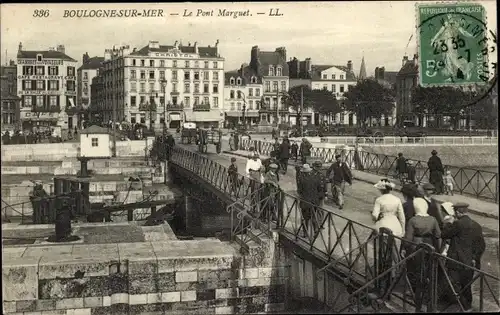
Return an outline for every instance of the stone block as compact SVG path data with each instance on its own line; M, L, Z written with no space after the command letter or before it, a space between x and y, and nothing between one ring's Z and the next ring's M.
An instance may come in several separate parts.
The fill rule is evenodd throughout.
M111 305L111 296L103 296L102 301L103 307L106 307Z
M67 310L67 315L91 315L91 308L81 308L83 309L79 309Z
M186 272L180 271L175 272L176 282L194 282L198 281L198 272L196 271L188 271Z
M41 315L65 315L67 314L67 310L51 310L49 311L43 311L42 310Z
M240 275L240 279L251 279L258 278L259 276L259 268L247 268L243 269L239 269Z
M235 314L235 311L233 306L224 306L222 307L216 307L215 310L215 314Z
M16 303L15 301L11 301L5 302L4 300L3 305L3 314L9 313L13 313L17 311L16 307Z
M119 304L129 304L129 294L127 293L115 293L111 295L111 298L110 305ZM104 305L104 299L103 301L103 307Z
M196 282L182 282L180 283L176 283L175 286L175 291L189 291L194 290L201 289L200 283Z
M103 297L101 296L96 296L94 297L84 297L84 306L85 308L89 308L102 307L103 305Z
M56 303L56 309L69 309L82 308L84 307L83 298L68 298L70 299L65 299L57 300Z
M130 294L129 297L129 304L131 305L146 304L148 303L147 296L149 295L145 294Z
M38 298L38 264L30 264L29 258L25 265L19 260L16 264L7 265L5 261L2 267L2 281L3 301L11 301L34 300Z
M26 167L26 174L40 174L40 167L32 166L28 167Z
M167 303L180 302L181 300L181 292L165 292L161 293L161 298L163 303Z
M215 298L218 299L225 299L238 297L238 292L237 288L224 288L222 289L216 289L215 292Z
M108 261L102 260L100 261L95 257L90 256L90 254L86 257L77 254L66 260L62 259L54 261L45 261L45 257L40 261L39 270L39 279L53 279L57 277L62 278L73 278L77 271L84 272L86 277L105 276L109 275L109 265Z
M273 303L271 304L265 304L265 312L280 312L284 311L285 307L284 303Z
M50 299L39 299L37 300L36 301L36 310L39 311L46 311L55 310L56 306L56 300Z
M148 294L147 295L147 303L149 304L162 303L162 294L160 293L150 293Z
M181 300L182 302L195 301L197 300L197 296L196 291L185 291L181 292Z

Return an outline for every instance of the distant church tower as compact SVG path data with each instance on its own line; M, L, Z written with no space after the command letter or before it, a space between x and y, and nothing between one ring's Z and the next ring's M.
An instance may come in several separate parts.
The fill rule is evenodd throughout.
M365 63L364 57L363 55L360 68L360 72L358 78L358 80L363 80L367 78L366 68Z

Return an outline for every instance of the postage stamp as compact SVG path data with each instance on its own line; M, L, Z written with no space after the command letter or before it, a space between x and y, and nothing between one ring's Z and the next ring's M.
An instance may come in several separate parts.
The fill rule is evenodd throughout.
M487 83L489 79L489 68L488 59L489 47L492 43L488 39L489 33L487 29L485 8L481 4L469 2L453 3L417 4L417 23L420 83L422 86L443 85L469 85Z

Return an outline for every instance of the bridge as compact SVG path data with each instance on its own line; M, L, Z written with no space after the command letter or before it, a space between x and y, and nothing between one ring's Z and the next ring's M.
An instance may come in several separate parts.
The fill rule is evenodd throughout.
M393 161L386 157L365 156L360 158L365 170L378 169L371 174L354 170L354 175L359 179L347 193L346 202L343 212L328 204L317 209L311 220L319 228L312 234L305 227L300 206L302 202L296 193L294 169L280 179L280 192L270 196L262 185L240 175L238 190L230 189L227 169L231 156L242 155L236 160L240 174L246 165L244 157L248 152L240 150L229 154L216 154L213 150L204 155L197 152L196 146L176 145L169 160L169 168L172 175L182 181L183 187L190 187L193 193L203 191L205 198L216 200L218 205L226 208L231 218L231 239L249 259L285 264L290 271L290 294L297 300L308 298L320 303L322 308L335 312L376 312L381 311L412 312L421 307L422 301L409 285L413 274L407 263L413 259L427 257L420 265L428 267L422 272L430 281L425 288L431 298L426 305L429 312L448 312L465 311L459 297L461 293L452 283L446 267L455 263L474 270L475 275L472 283L474 295L474 309L478 311L498 311L500 307L498 296L498 219L470 214L482 225L487 238L488 249L483 258L483 270L478 270L441 255L430 247L420 247L407 258L399 254L399 243L410 247L409 241L393 236L388 230L374 231L370 216L371 205L377 193L367 181L380 179L380 175L391 169ZM472 186L470 182L458 188L463 195L456 195L453 201L473 198L475 204L488 209L494 218L498 214L497 189L483 195L487 187ZM255 142L243 141L240 148L256 147L261 154L269 153L271 144L261 141ZM333 159L335 151L322 148L312 152L314 156L320 156L325 160ZM347 161L355 166L354 152L343 150ZM418 182L424 181L427 175L423 170L419 175ZM447 299L439 298L441 292L449 292Z

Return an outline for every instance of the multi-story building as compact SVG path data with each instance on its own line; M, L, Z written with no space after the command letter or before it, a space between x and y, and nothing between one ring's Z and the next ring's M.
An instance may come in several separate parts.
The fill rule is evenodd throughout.
M247 64L243 64L239 70L230 71L225 73L224 98L224 102L225 122L229 125L237 125L243 123L247 125L257 125L260 121L259 116L260 104L263 89L262 78L249 66ZM245 121L243 122L243 114L244 112Z
M217 41L214 46L202 47L197 44L182 45L177 41L172 45L161 45L156 41L150 41L148 45L140 49L131 51L129 46L123 46L117 49L106 49L104 59L104 75L105 100L103 112L106 120L112 120L113 105L116 109L116 122L125 121L132 123L141 123L159 130L165 122L171 128L177 127L183 122L194 122L201 127L222 126L224 115L222 109L224 78L224 59L219 54Z
M289 110L283 101L283 97L289 88L289 68L286 59L286 49L283 47L276 48L275 52L269 51L260 51L259 46L253 46L251 50L251 58L249 66L262 80L263 88L263 93L260 106L260 121L264 121L276 123L288 123L289 119Z
M344 94L350 86L356 85L357 79L353 71L353 66L352 61L348 61L346 66L340 65L313 65L310 57L300 62L296 57L287 63L289 64L291 76L294 80L309 80L310 88L314 90L317 89L325 89L332 92L336 96L337 100L342 101L344 98ZM356 125L356 118L355 113L343 112L331 117L325 116L329 123ZM318 117L319 116L316 112L311 118L310 124L319 124Z
M58 44L57 49L51 48L49 50L37 51L32 51L24 50L20 42L17 57L17 71L18 75L17 90L18 95L21 99L20 118L24 129L36 129L41 130L48 129L64 131L73 129L76 125L75 115L71 114L71 107L76 107L76 67L77 61L65 54L65 47Z
M94 77L98 76L100 67L101 69L103 64L104 58L102 57L89 57L88 53L85 53L82 58L82 66L79 67L77 71L77 107L79 112L83 112L83 111L91 108L92 106L91 100L92 98L91 84Z
M20 129L20 99L17 95L17 67L14 61L12 59L8 65L0 67L1 87L0 91L1 107L1 131Z
M395 89L397 80L398 71L387 71L386 72L385 67L376 67L374 72L375 74L374 78L377 82L386 87L391 89Z
M402 66L397 75L396 82L396 116L398 121L409 120L413 120L416 118L413 113L414 109L411 102L411 95L414 88L418 86L419 82L418 73L418 64L417 55L414 56L413 60L409 60L407 55L402 58ZM423 123L423 121L419 121L418 124Z
M90 95L89 118L92 123L96 123L109 122L109 117L106 121L104 119L102 111L106 107L105 102L106 97L105 96L104 78L103 73L103 68L99 68L97 72L96 76L93 77L91 82L90 89L91 90Z

